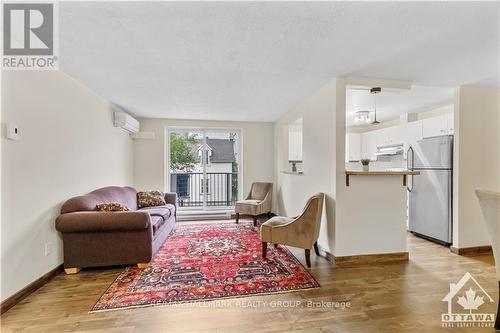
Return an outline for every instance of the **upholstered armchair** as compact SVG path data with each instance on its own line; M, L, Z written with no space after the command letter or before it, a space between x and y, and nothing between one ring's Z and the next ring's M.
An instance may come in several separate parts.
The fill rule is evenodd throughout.
M489 235L491 240L493 253L496 265L496 277L499 283L499 299L500 297L500 192L496 192L487 190L476 190L476 195L478 196L484 219L483 219L486 224ZM499 302L495 325L495 329L500 330L500 304Z
M253 222L255 227L257 224L257 217L263 214L267 214L268 218L271 217L272 203L273 187L273 183L259 182L254 182L251 187L251 189L245 200L241 200L236 203L235 207L236 221L238 224L240 215L248 215L253 217Z
M305 249L305 255L307 266L310 267L310 250L313 246L317 256L319 252L317 241L319 234L324 197L324 193L317 193L309 199L302 213L297 217L292 218L288 217L276 216L263 223L260 230L260 235L262 242L262 255L265 260L267 252L267 243L273 243L275 247L279 244L292 246Z

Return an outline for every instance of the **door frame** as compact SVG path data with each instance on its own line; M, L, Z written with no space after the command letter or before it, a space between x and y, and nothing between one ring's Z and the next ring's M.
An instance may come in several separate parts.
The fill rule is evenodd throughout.
M239 137L237 145L238 144L239 156L237 156L238 170L238 193L237 200L241 200L243 189L243 163L244 159L243 146L243 141L244 131L242 128L226 127L215 127L193 126L165 126L164 131L163 149L164 153L164 165L163 169L164 177L164 192L170 192L170 167L169 169L170 161L170 133L178 131L185 131L190 130L194 132L199 131L199 132L212 131L222 131L229 132L227 131L237 132ZM233 211L235 206L225 207L206 207L206 196L204 196L204 205L201 207L184 208L183 211L194 211L198 210L205 211ZM205 166L203 170L206 170Z

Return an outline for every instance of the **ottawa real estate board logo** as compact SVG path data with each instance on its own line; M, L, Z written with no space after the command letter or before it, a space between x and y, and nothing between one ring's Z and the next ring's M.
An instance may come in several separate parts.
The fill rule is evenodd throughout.
M3 18L3 46L2 69L7 70L51 70L58 69L58 36L57 3L40 3L2 2Z
M495 313L485 313L480 310L488 303L493 304L495 303L494 299L486 292L471 274L468 272L456 283L450 283L449 293L441 300L448 303L448 312L442 314L442 327L493 327L495 319Z

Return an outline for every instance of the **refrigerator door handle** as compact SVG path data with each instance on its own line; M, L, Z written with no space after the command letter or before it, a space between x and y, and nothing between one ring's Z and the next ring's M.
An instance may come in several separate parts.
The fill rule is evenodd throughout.
M412 170L413 170L414 166L414 151L412 146L410 146L407 151L407 169ZM411 162L410 164L410 160L411 158Z
M407 169L408 169L413 171L414 163L414 151L412 147L410 146L407 151ZM411 188L410 185L407 185L407 190L408 192L412 192L413 188L413 175L411 175L411 179L409 183L408 181L408 184L411 184ZM411 164L410 161L410 157L411 159Z
M415 176L411 175L410 177L410 181L407 183L410 185L407 185L407 190L408 192L412 192L413 188L413 177ZM411 188L410 186L411 183Z

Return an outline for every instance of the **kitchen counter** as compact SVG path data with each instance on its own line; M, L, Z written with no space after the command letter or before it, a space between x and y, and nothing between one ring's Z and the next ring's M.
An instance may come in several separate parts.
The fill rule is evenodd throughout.
M419 171L415 171L404 169L388 169L386 170L370 170L366 171L360 170L345 170L346 178L346 186L350 185L349 181L349 177L353 175L354 176L402 176L403 180L402 185L406 187L407 181L407 175L419 175L420 173Z

